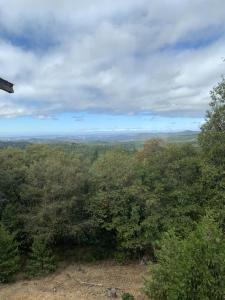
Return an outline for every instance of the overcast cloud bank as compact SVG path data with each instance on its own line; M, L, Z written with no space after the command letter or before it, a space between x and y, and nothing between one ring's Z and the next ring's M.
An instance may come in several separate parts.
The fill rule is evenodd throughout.
M225 1L221 0L173 0L169 1L123 0L70 1L36 0L30 1L2 0L0 8L0 56L1 76L15 83L15 95L0 94L0 117L9 117L31 115L42 118L63 112L76 112L83 111L99 113L128 114L148 113L164 116L178 116L199 117L203 116L208 106L210 89L217 83L224 71L225 65L222 59L225 55Z

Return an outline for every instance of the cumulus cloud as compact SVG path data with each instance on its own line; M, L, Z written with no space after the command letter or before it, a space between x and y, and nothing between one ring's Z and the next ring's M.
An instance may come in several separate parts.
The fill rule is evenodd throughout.
M225 2L221 0L186 0L182 1L174 0L149 1L145 0L94 0L73 1L33 0L2 0L0 10L0 54L1 76L16 83L15 94L6 97L4 93L0 93L0 116L33 115L46 118L60 112L77 112L81 111L106 112L114 114L134 114L142 112L161 115L202 116L207 107L209 99L208 93L224 71L224 64L221 59L225 54Z

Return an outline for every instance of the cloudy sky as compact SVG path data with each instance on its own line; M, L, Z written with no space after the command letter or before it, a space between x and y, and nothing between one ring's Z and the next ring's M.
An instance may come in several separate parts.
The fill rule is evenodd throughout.
M189 129L196 130L202 124L209 100L209 91L219 80L225 69L223 58L225 54L225 0L85 0L0 0L0 76L15 83L15 94L9 95L0 91L0 135L14 134L65 133L74 133L82 131L107 130L128 130L173 131Z

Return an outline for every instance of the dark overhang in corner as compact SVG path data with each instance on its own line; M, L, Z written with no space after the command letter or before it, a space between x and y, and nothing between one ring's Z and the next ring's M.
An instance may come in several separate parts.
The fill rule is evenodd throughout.
M9 93L14 93L13 86L13 84L1 78L0 79L0 89L1 89Z

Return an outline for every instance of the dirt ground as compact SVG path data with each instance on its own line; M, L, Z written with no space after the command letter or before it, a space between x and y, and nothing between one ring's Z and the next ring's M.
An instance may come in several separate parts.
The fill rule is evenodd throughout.
M139 300L143 300L145 299L140 290L143 285L143 278L146 273L146 266L142 266L138 264L131 264L123 266L118 265L113 262L109 261L95 264L75 264L68 266L60 267L57 272L45 278L34 280L21 280L11 284L4 285L0 285L0 300L61 300L65 299L72 300L99 300L108 299L107 292L107 288L116 288L117 290L118 299L121 299L122 292L128 292L134 295L135 299Z

